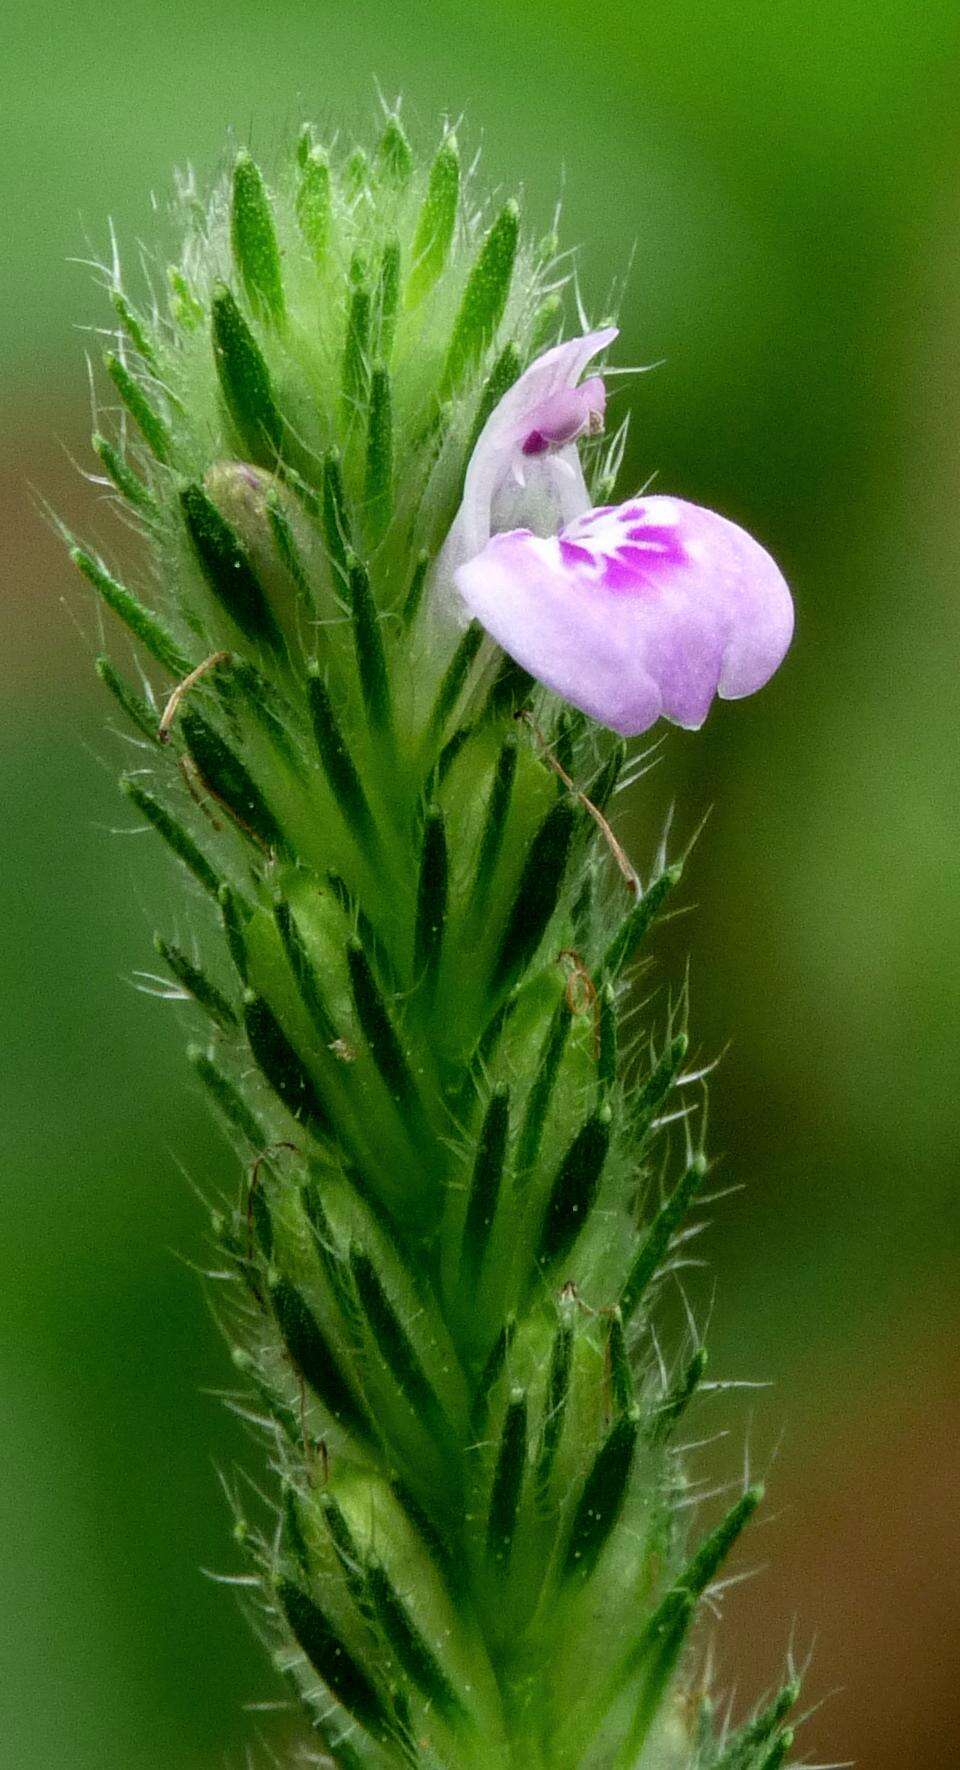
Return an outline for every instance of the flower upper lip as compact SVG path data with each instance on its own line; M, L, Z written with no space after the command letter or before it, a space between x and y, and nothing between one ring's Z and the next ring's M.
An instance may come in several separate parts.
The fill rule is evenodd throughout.
M575 447L576 438L602 424L605 396L601 377L594 376L578 386L585 367L619 335L617 327L606 327L554 346L534 361L500 400L481 431L466 472L462 502L444 547L443 576L450 577L457 567L482 549L498 525L493 514L497 492L508 482L533 489L538 471L556 498L563 522L591 507Z

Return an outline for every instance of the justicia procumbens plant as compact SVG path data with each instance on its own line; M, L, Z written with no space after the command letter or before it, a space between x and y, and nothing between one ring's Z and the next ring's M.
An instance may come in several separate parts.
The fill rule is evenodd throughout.
M628 743L660 719L699 728L715 695L745 697L767 682L791 641L792 601L777 567L756 542L725 518L665 494L612 501L627 428L606 426L604 370L617 328L569 326L570 275L555 238L532 244L513 200L489 207L475 191L450 130L421 167L395 114L370 152L322 143L308 127L268 181L246 151L206 204L184 189L184 238L165 298L138 309L110 271L117 332L104 361L111 388L94 447L123 517L141 532L148 576L131 589L99 554L75 545L75 564L134 640L134 680L105 655L97 666L139 748L121 784L136 818L171 851L171 922L193 930L185 947L160 934L161 992L189 1001L201 1035L189 1058L235 1148L212 1219L219 1312L233 1352L233 1405L254 1425L271 1471L272 1510L236 1521L256 1577L256 1619L307 1719L304 1761L356 1770L773 1770L789 1758L794 1681L743 1716L710 1694L699 1615L761 1492L743 1485L721 1517L698 1522L679 1441L706 1364L696 1328L661 1354L657 1305L709 1171L697 1074L686 1072L685 1006L632 1008L629 976L681 871L664 853L642 879L615 832L614 795L636 770Z

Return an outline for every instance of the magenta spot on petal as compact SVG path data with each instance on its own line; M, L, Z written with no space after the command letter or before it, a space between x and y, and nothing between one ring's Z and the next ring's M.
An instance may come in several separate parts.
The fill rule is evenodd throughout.
M662 556L662 550L657 547L655 555L652 549L645 547L626 544L616 548L614 556L623 563L630 566L634 571L644 573L656 568L657 563Z
M615 554L605 556L602 577L602 581L605 587L612 590L638 592L649 591L652 587L649 583L640 578L636 569L633 565L624 562L622 558Z
M584 565L593 566L596 562L593 554L588 549L562 538L559 541L559 549L561 558L564 564L569 567Z
M627 532L628 539L641 545L649 555L655 554L675 566L683 565L688 557L677 527L664 525L646 524L638 527L631 527Z
M545 452L549 446L547 438L538 430L533 430L527 436L521 445L522 453L527 456L539 455Z
M589 528L608 515L614 507L610 505L596 507L576 519L576 528Z
M678 562L658 546L654 549L646 547L626 544L618 547L603 556L602 582L607 588L619 591L628 591L646 598L657 597L665 568Z

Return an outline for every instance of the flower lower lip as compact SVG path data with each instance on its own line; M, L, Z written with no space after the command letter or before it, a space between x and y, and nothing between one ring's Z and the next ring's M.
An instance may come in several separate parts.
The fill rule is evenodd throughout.
M640 513L635 503L578 517L553 537L541 538L521 528L499 534L457 572L457 583L469 609L515 660L559 696L625 736L638 735L661 716L692 729L703 723L715 694L735 699L759 689L781 662L791 638L793 619L789 592L775 563L749 535L718 515L674 498L650 499Z

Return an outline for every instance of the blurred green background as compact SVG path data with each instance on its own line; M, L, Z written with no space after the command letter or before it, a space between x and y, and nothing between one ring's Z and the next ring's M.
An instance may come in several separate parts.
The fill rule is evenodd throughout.
M713 1095L713 1144L742 1190L720 1207L711 1237L714 1374L773 1382L708 1404L731 1434L712 1454L721 1475L749 1456L771 1475L772 1500L750 1548L760 1576L732 1593L716 1653L721 1680L746 1692L776 1675L787 1641L813 1660L808 1689L822 1704L801 1739L811 1761L935 1769L960 1759L955 1662L958 1629L957 1022L960 999L958 632L960 362L960 17L955 0L713 0L419 4L170 0L50 0L6 13L0 69L0 364L2 951L3 1126L0 1261L4 1459L0 1493L0 1762L5 1770L198 1770L241 1762L258 1729L282 1742L283 1720L242 1710L278 1695L235 1603L198 1571L234 1565L216 1472L244 1455L243 1440L206 1390L226 1381L225 1357L188 1255L199 1250L202 1219L193 1194L226 1158L186 1080L176 1010L133 993L170 881L147 842L110 830L130 824L113 785L120 753L90 667L98 629L39 507L43 497L88 533L107 521L73 463L89 464L85 326L107 323L107 306L74 260L105 255L110 215L129 258L156 233L174 162L214 171L231 125L263 155L305 115L364 131L376 110L374 77L425 139L442 111L463 112L492 182L521 180L532 225L543 229L562 181L566 239L582 243L581 281L596 312L632 251L620 360L664 364L627 387L635 418L628 471L741 518L776 552L797 591L799 637L785 670L756 701L719 709L701 737L672 734L637 806L634 852L648 855L671 798L682 835L714 807L689 875L695 908L661 940L665 976L691 966L694 1026L707 1054L731 1041Z

